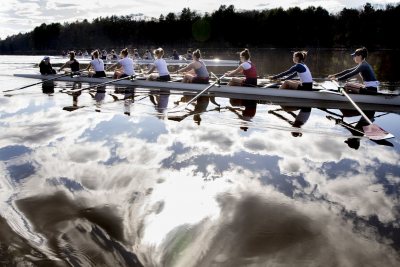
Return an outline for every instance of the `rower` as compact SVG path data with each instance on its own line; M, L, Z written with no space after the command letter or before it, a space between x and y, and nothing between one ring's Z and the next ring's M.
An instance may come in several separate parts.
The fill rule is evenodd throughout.
M107 49L103 49L101 59L103 60L107 60L107 56L108 54L106 50Z
M114 49L112 49L110 54L109 57L110 60L117 60L118 58L117 54L116 54Z
M154 59L153 58L153 57L150 51L149 52L148 48L143 56L143 59L150 60Z
M141 59L140 55L137 49L135 48L133 51L133 59L137 60Z
M304 62L307 55L307 51L298 51L293 53L293 62L296 64L286 71L276 75L270 76L269 79L278 79L285 76L283 84L279 87L282 89L291 89L308 90L312 90L313 79L311 73L309 69ZM301 81L294 81L290 79L296 76L296 73L299 77Z
M192 57L192 53L191 49L188 49L187 52L186 56L186 60L192 60L193 58Z
M363 81L363 84L357 83L349 83L351 82L346 83L344 87L346 91L364 94L377 94L377 88L379 85L379 81L377 81L375 74L372 67L366 60L368 53L367 49L364 47L358 48L355 52L351 54L354 60L358 65L354 67L335 74L329 75L328 78L332 79L336 79L339 81L344 81L349 78L359 73Z
M92 77L98 78L101 77L106 77L106 75L104 69L104 63L102 59L99 59L99 52L100 51L96 50L92 53L93 60L91 60L86 70L89 71L89 76ZM94 70L94 72L88 70L92 67Z
M52 67L51 63L50 62L50 58L49 56L45 56L41 61L39 64L40 72L42 75L55 74L56 74L56 72Z
M147 79L149 80L166 81L170 81L170 77L166 61L163 59L164 51L161 47L153 51L156 59L147 73L148 74L151 74ZM152 74L151 73L155 70L156 69L157 69L159 74Z
M174 49L173 51L172 58L175 60L179 60L180 58L179 57L179 53L178 55L177 50Z
M250 61L250 53L248 49L244 49L240 54L240 60L241 64L239 65L237 69L230 71L226 73L226 76L231 76L235 75L239 73L243 73L245 76L245 78L240 78L236 77L232 78L228 85L233 86L257 86L257 73L255 65Z
M120 56L122 59L118 60L118 62L114 64L107 69L107 71L112 69L116 67L119 69L115 70L113 78L117 79L129 76L135 75L134 67L134 63L132 59L128 57L128 49L126 48L122 50L121 49Z
M66 67L69 67L71 72L73 73L75 72L79 72L80 68L79 66L79 62L75 59L75 53L74 51L70 51L69 54L69 61L68 61L63 65L62 65L58 71L60 72L62 70Z
M198 48L197 50L193 52L193 61L185 67L180 69L176 71L177 75L180 72L184 72L194 70L195 74L196 75L188 74L190 73L185 74L183 79L182 82L185 83L195 83L208 84L209 80L209 73L206 66L202 60L200 60L201 56L201 52Z

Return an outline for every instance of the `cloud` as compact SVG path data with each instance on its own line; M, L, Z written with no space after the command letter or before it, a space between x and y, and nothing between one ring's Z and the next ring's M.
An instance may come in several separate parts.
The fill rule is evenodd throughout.
M79 6L80 5L74 4L60 3L56 3L55 6L61 9L64 8L78 8Z
M268 3L264 4L257 4L256 7L262 8L266 8L270 6L270 4Z
M165 15L170 12L179 13L184 7L188 7L200 13L211 12L219 8L220 5L229 5L234 4L237 10L260 8L272 8L281 7L286 8L296 6L305 8L311 5L317 6L319 5L327 9L332 12L338 11L344 7L353 7L357 8L364 5L366 1L356 0L351 1L337 0L322 1L318 0L301 1L293 0L269 1L256 1L251 4L243 0L212 2L214 1L189 3L185 0L179 0L169 3L149 0L143 1L130 1L126 0L118 1L106 1L90 0L84 1L74 0L68 1L54 0L22 1L11 0L7 1L3 1L0 10L0 21L2 24L2 29L7 28L7 31L2 30L0 38L5 38L8 34L33 30L34 27L44 23L60 22L60 23L86 19L90 20L100 16L121 15L141 14L141 16L154 17L158 18L161 14ZM383 0L385 1L371 1L371 3L376 4L398 3L398 1ZM5 23L9 19L19 19L17 24ZM29 23L27 23L26 17L29 17Z

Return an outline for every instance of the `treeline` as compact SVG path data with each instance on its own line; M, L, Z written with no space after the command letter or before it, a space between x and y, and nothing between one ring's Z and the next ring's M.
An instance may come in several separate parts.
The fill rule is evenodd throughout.
M79 22L61 24L55 23L47 25L43 24L28 33L15 35L0 41L0 54L51 52L57 53L61 50L115 47L165 46L174 47L287 47L343 47L366 46L370 48L400 48L400 40L397 36L397 27L400 14L400 4L394 5L388 5L384 8L378 9L368 3L362 9L344 9L336 14L331 14L321 7L310 7L303 9L296 7L285 10L281 8L261 10L237 11L233 5L228 6L222 5L216 11L202 15L185 8L178 14L170 13L157 19L139 20L133 16L115 16L95 18L91 23L86 20Z

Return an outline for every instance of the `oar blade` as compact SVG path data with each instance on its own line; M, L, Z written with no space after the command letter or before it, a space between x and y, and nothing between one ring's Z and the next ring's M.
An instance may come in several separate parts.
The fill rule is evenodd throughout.
M383 140L392 138L395 136L390 133L379 127L379 126L375 124L371 124L363 127L364 133L365 136L372 140Z

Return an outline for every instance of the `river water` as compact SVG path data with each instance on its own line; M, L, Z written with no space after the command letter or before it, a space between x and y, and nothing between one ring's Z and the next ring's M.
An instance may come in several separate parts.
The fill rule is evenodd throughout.
M258 101L218 97L202 97L188 110L169 114L163 109L188 100L187 95L157 93L150 95L146 90L138 90L133 96L114 93L120 89L112 85L106 87L107 93L86 91L74 96L65 93L72 88L85 88L87 84L55 82L55 88L38 85L0 96L0 266L400 266L400 142L399 114L390 110L365 110L376 123L396 137L383 142L374 142L361 136L362 122L356 111L321 107L283 107L270 100ZM0 88L5 91L38 81L13 77L13 73L36 73L35 65L42 57L0 56ZM321 51L310 57L310 67L318 78L353 65L347 51ZM253 54L260 74L269 74L283 71L291 65L291 51L257 50ZM370 59L381 81L397 82L394 58L389 52L375 52ZM236 54L219 51L205 55L233 59ZM213 70L224 72L226 68Z

